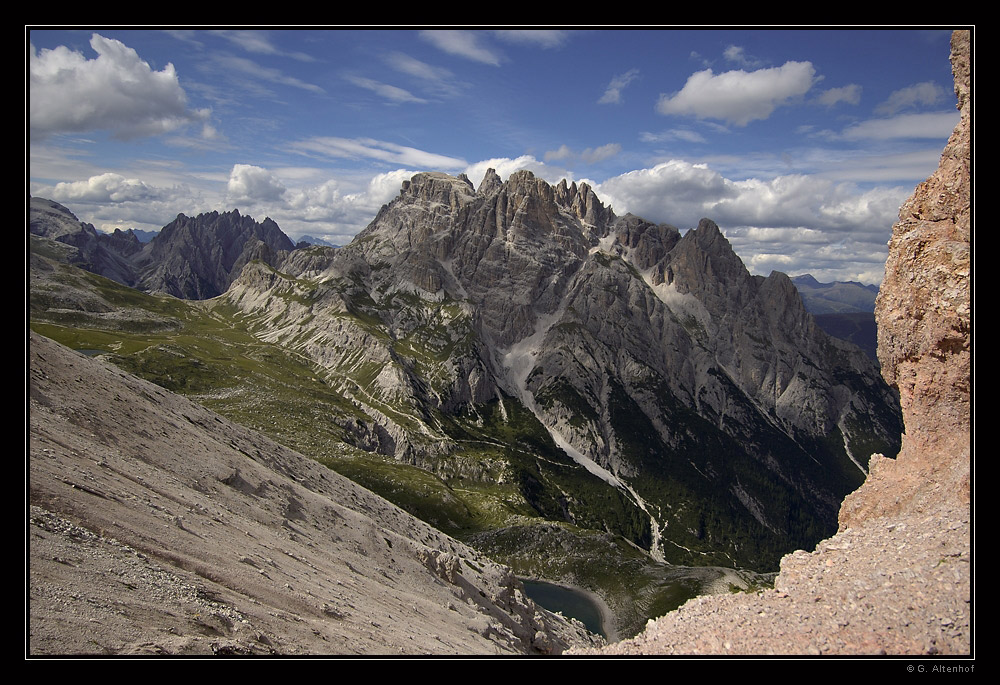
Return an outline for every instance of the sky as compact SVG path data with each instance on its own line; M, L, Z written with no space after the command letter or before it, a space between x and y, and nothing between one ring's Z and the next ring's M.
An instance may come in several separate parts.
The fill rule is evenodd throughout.
M812 274L819 279L881 283L891 229L902 203L934 170L958 115L949 64L949 30L440 29L436 30L202 29L26 29L27 194L53 199L99 229L159 229L180 214L237 210L260 221L270 216L294 241L305 234L345 245L398 193L402 181L421 171L465 172L476 186L491 166L504 178L524 168L549 181L587 182L619 216L628 212L687 231L703 217L715 220L752 273Z

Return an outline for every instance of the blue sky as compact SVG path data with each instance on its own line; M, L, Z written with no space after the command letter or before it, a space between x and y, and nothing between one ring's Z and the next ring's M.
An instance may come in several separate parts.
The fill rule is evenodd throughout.
M260 220L269 215L294 239L306 233L345 245L399 190L401 181L420 171L466 172L476 185L490 166L503 176L526 168L554 184L563 178L589 182L618 215L628 212L687 230L703 216L715 220L753 273L811 273L821 280L881 281L886 245L901 202L936 168L941 150L957 120L946 30L277 30L132 30L84 29L27 31L28 193L56 200L102 231L123 228L159 229L178 215L235 208Z

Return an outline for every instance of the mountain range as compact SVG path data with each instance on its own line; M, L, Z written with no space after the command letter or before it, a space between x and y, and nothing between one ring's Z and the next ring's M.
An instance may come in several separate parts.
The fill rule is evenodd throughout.
M872 359L877 361L877 331L874 313L878 287L854 282L841 282L821 283L809 274L790 278L802 297L806 309L814 316L817 324L830 335L856 344Z
M505 182L491 169L477 188L465 176L417 173L349 246L295 248L273 221L258 222L235 211L178 217L148 244L98 233L55 202L31 198L32 274L52 269L53 241L63 246L59 259L152 294L204 301L199 310L255 341L254 353L215 349L223 333L190 340L181 328L192 313L102 315L100 327L114 319L112 340L101 338L95 348L123 368L206 402L227 402L254 427L266 430L505 563L527 567L525 540L538 540L538 522L560 523L576 542L595 532L625 540L656 562L774 570L783 553L813 544L835 530L839 502L864 480L870 453L896 454L902 430L898 400L862 351L819 330L787 275L751 276L716 224L706 218L689 231L613 213L586 184L549 184L527 172L515 172ZM287 403L263 411L237 399L272 381L215 370L244 354L258 359L265 348L307 367L312 380ZM39 275L32 287L32 322L81 348L80 316L95 326L93 313L65 318L66 302L88 299L75 290L72 297ZM432 477L439 501L413 497L416 472ZM306 424L276 428L266 413L291 415L293 405ZM347 449L386 460L385 466L332 456ZM168 332L158 345L128 337L138 329ZM124 293L107 306L126 310ZM291 376L274 382L291 388Z
M476 190L467 178L428 173L416 175L350 246L336 250L313 247L297 251L271 220L259 223L236 212L180 216L147 245L105 236L61 213L60 229L38 230L59 206L34 198L32 232L82 247L76 261L123 283L188 299L216 297L240 314L261 339L293 349L323 369L331 386L359 407L363 416L345 419L348 442L421 466L447 479L458 472L477 479L499 477L468 451L469 427L495 415L501 425L517 410L544 427L539 440L555 458L585 469L615 501L611 512L598 515L542 467L515 469L523 496L540 515L615 530L661 558L691 561L691 549L743 564L773 564L786 545L823 534L842 497L863 480L866 456L874 451L891 453L900 428L894 397L855 349L821 333L803 308L790 279L777 272L766 278L750 276L715 224L707 220L682 236L677 228L614 215L585 184L552 186L524 171L505 183L491 170Z
M815 315L826 314L863 312L874 313L878 287L850 281L822 283L809 274L791 277L791 279L801 295L807 311Z

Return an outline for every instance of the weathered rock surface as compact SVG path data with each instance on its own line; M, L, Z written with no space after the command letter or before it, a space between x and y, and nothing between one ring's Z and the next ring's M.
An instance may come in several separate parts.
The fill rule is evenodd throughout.
M570 646L600 642L580 625L540 609L529 599L509 569L496 564L330 470L171 393L33 334L29 346L29 405L28 617L27 652L32 655L73 654L504 654L556 653Z
M878 299L879 355L886 378L900 389L906 432L901 453L895 461L873 456L871 471L864 485L848 497L840 510L840 533L820 543L812 553L799 551L784 558L774 589L755 595L702 597L649 624L635 639L608 646L601 654L969 654L973 653L971 576L970 443L971 392L970 247L970 34L959 30L952 38L952 61L961 120L944 151L939 169L903 207L891 241L885 279Z
M65 207L53 201L40 198L29 198L29 231L33 235L71 246L76 249L65 261L125 285L149 292L161 292L185 299L207 299L224 293L246 265L256 260L274 266L296 247L270 218L260 223L236 210L226 213L212 212L189 218L182 214L160 231L151 242L143 245L132 231L115 230L113 234L100 233L92 225L83 223Z
M97 231L93 225L81 222L70 210L56 202L42 198L32 197L29 201L29 231L31 235L52 240L70 248L65 261L131 287L138 282L138 272L131 259L142 250L142 245L132 231L122 231L118 229L110 235Z
M162 229L153 241L146 245L134 261L141 274L141 289L151 292L161 292L185 299L208 299L224 293L247 264L255 260L275 265L284 252L294 250L294 245L273 220L267 218L261 224L235 210L227 213L212 212L189 218L182 214Z

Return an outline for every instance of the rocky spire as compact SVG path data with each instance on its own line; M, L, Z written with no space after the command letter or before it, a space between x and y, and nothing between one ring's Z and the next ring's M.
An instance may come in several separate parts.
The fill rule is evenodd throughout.
M479 195L486 196L490 195L501 187L502 187L503 183L494 168L489 168L486 173L477 191Z

